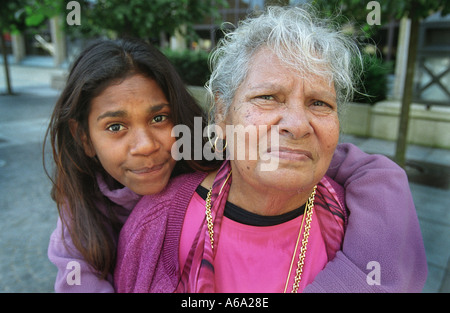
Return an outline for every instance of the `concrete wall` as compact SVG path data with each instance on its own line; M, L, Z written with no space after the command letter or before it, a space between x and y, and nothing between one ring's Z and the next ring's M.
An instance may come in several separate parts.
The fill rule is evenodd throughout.
M341 116L341 128L344 133L362 136L391 140L396 140L398 131L400 107L401 105L400 101L383 101L371 106L366 104L354 103L349 103L347 108ZM434 106L427 110L425 105L416 104L412 104L407 138L409 143L433 147L450 149L450 107Z
M348 103L340 114L340 122L341 130L343 133L366 137L370 137L371 113L371 106L367 104L357 103Z

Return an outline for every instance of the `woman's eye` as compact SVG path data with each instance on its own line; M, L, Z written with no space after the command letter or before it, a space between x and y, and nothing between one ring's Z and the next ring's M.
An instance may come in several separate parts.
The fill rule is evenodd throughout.
M109 126L108 126L107 130L111 131L112 132L118 132L124 129L124 126L120 124L113 124Z
M325 105L327 104L322 101L315 101L314 100L313 105L318 106L327 106Z
M168 116L166 115L157 115L159 116L155 116L152 120L152 122L157 123L158 123L162 122L168 118Z
M313 105L317 107L332 108L332 106L325 102L317 100L318 101L314 101L313 104Z
M258 97L261 99L266 100L274 100L274 97L270 95L263 95Z

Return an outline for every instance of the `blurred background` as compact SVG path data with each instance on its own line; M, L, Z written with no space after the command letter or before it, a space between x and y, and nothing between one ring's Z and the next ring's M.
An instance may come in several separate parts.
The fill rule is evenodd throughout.
M0 292L52 292L56 269L47 259L48 238L56 225L57 209L50 197L51 184L43 169L43 158L51 161L48 146L43 154L43 140L52 109L64 84L70 64L82 49L98 38L138 37L147 40L162 50L176 67L189 89L202 106L206 106L203 87L209 75L208 55L222 37L224 31L231 29L249 14L256 14L268 5L297 5L310 2L324 16L342 15L336 20L341 30L358 41L363 52L363 73L357 94L341 117L342 131L341 142L352 142L368 153L379 153L390 157L407 171L426 248L429 272L424 292L450 292L450 19L450 2L445 0L399 0L395 1L327 0L296 1L282 0L81 0L77 1L49 0L3 0L0 4L0 215Z

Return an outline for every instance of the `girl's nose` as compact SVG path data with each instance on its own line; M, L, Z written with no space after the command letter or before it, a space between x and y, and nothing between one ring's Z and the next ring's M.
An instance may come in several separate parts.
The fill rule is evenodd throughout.
M131 155L138 155L147 156L151 154L159 149L159 145L157 141L153 137L150 131L146 130L136 130L133 135L133 138L130 151Z

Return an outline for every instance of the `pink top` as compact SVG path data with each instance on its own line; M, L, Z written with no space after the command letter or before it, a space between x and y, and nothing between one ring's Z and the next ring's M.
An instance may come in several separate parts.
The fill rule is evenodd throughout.
M278 293L284 290L303 215L283 223L272 226L251 226L234 221L224 216L215 261L216 292L231 293ZM301 292L305 286L312 282L317 274L324 268L328 261L324 243L317 219L313 213L311 228L301 283L298 291ZM180 268L183 268L196 234L205 216L205 202L198 193L194 193L187 210L181 234L180 245ZM290 277L287 292L292 290L301 244L301 236Z

